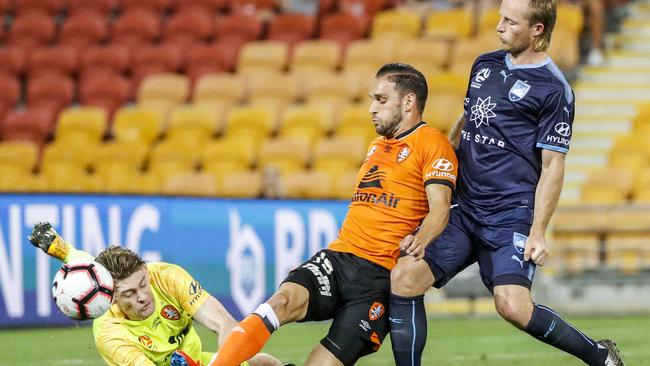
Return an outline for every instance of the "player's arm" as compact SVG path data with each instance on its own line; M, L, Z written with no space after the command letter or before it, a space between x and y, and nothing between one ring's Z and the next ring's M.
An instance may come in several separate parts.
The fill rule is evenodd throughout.
M107 365L112 366L155 366L154 362L149 359L142 351L140 348L132 344L121 338L119 334L109 334L95 339L96 346L99 353Z
M66 263L70 261L81 260L87 260L91 261L95 259L86 252L76 249L70 244L64 241L62 237L56 232L50 223L46 222L42 222L36 224L28 238L32 245L39 248L50 256L58 259Z
M460 138L463 127L465 123L465 116L463 112L454 124L451 129L449 133L448 138L453 148L453 149L457 149L460 143Z
M200 324L206 327L219 335L219 349L236 323L235 319L232 316L217 299L212 296L208 296L204 303L200 306L194 315L194 319Z
M548 257L549 251L545 241L545 233L551 217L556 207L560 196L564 175L564 169L565 153L544 149L542 151L542 169L535 195L535 205L533 221L524 254L524 260L532 259L535 264L543 265Z
M425 217L416 235L407 235L400 243L400 249L411 255L417 259L423 258L425 249L427 245L440 235L446 226L448 221L452 191L449 186L442 184L428 184L426 187L426 193L429 206L429 212Z

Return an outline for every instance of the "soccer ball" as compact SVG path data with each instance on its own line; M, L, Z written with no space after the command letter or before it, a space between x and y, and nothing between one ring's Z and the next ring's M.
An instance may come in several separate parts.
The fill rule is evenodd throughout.
M58 309L66 316L72 319L79 320L87 320L97 318L106 312L110 307L113 297L114 285L112 277L108 270L100 264L94 261L84 261L64 264L54 277L52 288L52 293L53 299Z

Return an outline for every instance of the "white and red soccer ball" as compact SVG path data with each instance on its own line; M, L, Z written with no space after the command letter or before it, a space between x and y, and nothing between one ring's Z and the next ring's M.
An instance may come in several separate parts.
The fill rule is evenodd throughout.
M100 264L94 261L84 261L64 264L55 275L52 286L52 293L53 299L58 309L66 316L75 320L85 320L94 319L104 314L109 308L112 302L114 291L114 285L112 277L107 269Z

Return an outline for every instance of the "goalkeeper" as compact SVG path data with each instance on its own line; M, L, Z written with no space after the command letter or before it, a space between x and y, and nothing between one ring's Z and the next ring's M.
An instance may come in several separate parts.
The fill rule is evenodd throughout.
M115 287L113 304L109 310L93 322L93 334L98 351L107 364L113 366L199 366L209 363L215 354L202 351L201 341L193 326L195 320L220 336L220 340L224 339L234 326L236 322L219 301L202 288L185 270L176 265L161 262L147 264L133 251L117 246L110 246L93 259L90 254L74 248L63 240L49 223L37 223L29 237L31 243L53 257L66 262L85 260L94 260L108 269L114 280ZM241 365L252 366L281 366L280 362L272 356L260 353Z

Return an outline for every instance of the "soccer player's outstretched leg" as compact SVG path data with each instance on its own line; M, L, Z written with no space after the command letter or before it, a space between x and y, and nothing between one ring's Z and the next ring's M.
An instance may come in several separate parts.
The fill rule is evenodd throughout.
M213 365L222 366L234 366L260 351L273 332L285 323L333 319L329 332L311 352L306 360L305 365L322 366L354 365L359 358L378 350L388 330L388 315L386 310L390 294L390 270L394 267L401 249L412 258L423 258L426 244L442 232L447 222L452 190L456 187L457 161L451 145L445 136L421 120L427 94L426 78L412 66L401 64L386 64L375 75L375 83L369 95L371 99L369 111L376 131L381 136L372 141L357 177L350 207L337 238L325 249L318 252L310 259L291 271L276 293L234 328L220 350Z
M593 366L624 366L617 346L610 340L595 341L567 322L552 309L532 302L530 290L536 268L546 262L549 253L545 240L545 232L560 195L564 173L564 160L569 148L574 111L574 94L561 72L545 52L549 45L557 13L556 0L503 0L500 9L501 18L495 30L504 49L479 56L472 67L467 93L464 102L464 113L452 129L449 136L459 159L459 178L447 227L442 234L427 247L423 262L411 256L401 257L391 274L390 327L395 359L397 366L420 365L426 331L422 294L431 286L439 288L470 264L478 262L482 281L493 294L497 312L506 320L537 339L572 355Z

